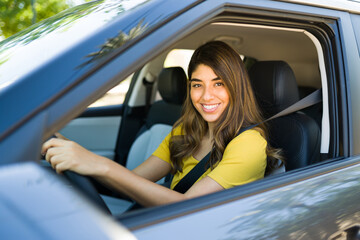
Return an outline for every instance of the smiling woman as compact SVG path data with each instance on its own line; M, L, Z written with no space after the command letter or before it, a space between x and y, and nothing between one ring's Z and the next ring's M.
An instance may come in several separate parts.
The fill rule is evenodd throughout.
M225 175L228 177L227 181L222 181L222 187L227 188L253 181L264 177L266 166L270 171L280 157L279 151L266 144L266 127L262 124L252 130L248 130L255 135L247 139L243 137L249 133L239 134L245 129L263 121L253 93L245 67L238 53L224 42L214 41L203 45L194 52L189 64L188 74L190 81L188 85L188 94L184 104L184 114L174 126L182 128L183 135L172 136L170 146L171 159L174 170L182 172L183 158L194 157L200 161L210 151L211 155L208 164L212 170L216 171L230 167L233 171L237 166L242 169L235 170L232 174L226 173L221 173L223 180ZM235 145L240 150L243 146L254 151L235 152L229 151L230 147ZM235 165L227 163L227 157L238 159ZM249 173L248 169L255 169L251 174L241 174L244 170ZM242 143L250 139L255 140L250 145ZM266 165L266 155L268 155L268 161ZM246 164L255 165L250 167ZM237 142L240 138L243 141ZM250 146L259 146L254 148Z
M57 139L52 139L44 143L42 150L46 159L58 173L69 170L85 175L92 176L108 187L115 189L131 198L143 206L150 206L161 205L196 197L251 182L263 178L265 174L265 169L273 166L272 161L277 161L274 151L267 143L266 129L262 124L252 130L243 131L243 129L257 123L261 122L260 112L257 106L244 65L238 54L227 44L218 41L208 43L201 46L194 52L189 65L189 78L187 95L184 105L184 113L174 126L171 132L149 158L143 163L132 171L104 157L95 154L61 136ZM188 187L179 189L178 185L182 184L198 163L202 159L210 153L207 164L207 170L194 182L186 183ZM170 189L153 183L166 176L170 172L174 174ZM242 95L236 94L241 91Z

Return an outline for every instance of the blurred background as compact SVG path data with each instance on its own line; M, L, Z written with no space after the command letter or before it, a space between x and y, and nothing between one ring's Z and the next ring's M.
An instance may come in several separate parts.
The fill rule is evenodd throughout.
M68 8L87 2L92 0L0 0L0 41L5 39L26 28L33 24L50 17Z

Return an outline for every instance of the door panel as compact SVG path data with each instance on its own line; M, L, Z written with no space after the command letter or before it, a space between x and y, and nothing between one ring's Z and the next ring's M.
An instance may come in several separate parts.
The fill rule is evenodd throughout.
M84 147L102 156L112 159L114 159L114 151L121 120L121 116L101 116L97 117L84 117L75 119L69 123L69 124L59 132L66 137L78 143Z
M115 148L118 134L123 113L123 103L131 81L133 74L132 74L122 81L116 86L110 90L101 98L88 107L89 108L77 118L72 121L64 128L59 132L68 138L76 142L95 153L113 160L115 159Z

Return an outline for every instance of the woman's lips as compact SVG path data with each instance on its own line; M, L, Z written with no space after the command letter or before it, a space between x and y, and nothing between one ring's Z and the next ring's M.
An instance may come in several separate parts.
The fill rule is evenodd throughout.
M206 112L212 112L216 111L216 110L220 104L220 103L216 104L201 104L202 106L203 111Z

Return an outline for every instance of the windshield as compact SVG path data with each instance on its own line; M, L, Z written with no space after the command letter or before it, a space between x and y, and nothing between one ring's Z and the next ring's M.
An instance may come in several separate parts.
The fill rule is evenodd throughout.
M106 0L92 2L85 4L66 10L27 29L1 42L0 43L0 92L11 85L23 76L32 72L52 59L56 56L64 53L64 51L69 51L74 46L82 42L83 40L101 30L104 25L108 24L117 19L127 12L148 1L144 0ZM104 55L104 47L101 47L102 52L94 50L95 54L89 57L87 61L96 59L100 56ZM137 24L138 34L145 28L141 25ZM129 35L122 33L123 42L127 40L126 36L130 39Z

